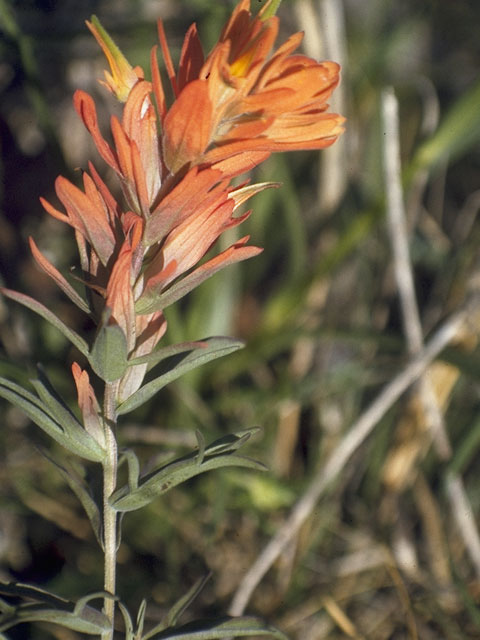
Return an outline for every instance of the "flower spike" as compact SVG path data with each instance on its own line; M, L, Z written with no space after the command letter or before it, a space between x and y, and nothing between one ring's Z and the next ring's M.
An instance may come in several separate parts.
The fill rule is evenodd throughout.
M123 104L122 113L110 118L111 139L101 131L94 99L83 91L76 91L73 103L105 163L114 170L123 198L117 200L91 164L83 176L83 190L61 177L56 182L56 193L66 213L41 200L49 214L74 228L83 272L81 280L87 288L89 307L32 242L32 250L38 265L80 306L85 306L99 326L99 337L94 344L96 372L105 380L119 380L117 400L124 402L142 386L146 364L128 365L129 360L150 355L167 329L163 311L222 268L258 254L262 249L247 244L250 237L245 236L220 253L212 251L221 235L228 229L241 224L251 212L237 214L237 208L262 189L279 186L274 183L231 185L231 180L258 165L276 151L319 149L332 145L343 130L344 117L328 111L328 101L339 81L340 66L332 61L318 62L297 52L303 34L296 33L275 49L275 43L279 30L279 19L275 14L280 0L267 0L258 14L252 16L250 0L240 0L210 53L205 57L195 24L190 27L185 36L177 69L171 55L162 21L157 26L166 75L172 87L173 100L169 102L164 90L155 47L151 50L151 82L145 80L143 70L132 67L95 17L87 24L107 57L111 72L106 74L106 86ZM102 345L119 336L126 352L113 372L102 366ZM76 380L90 393L85 376L75 369Z

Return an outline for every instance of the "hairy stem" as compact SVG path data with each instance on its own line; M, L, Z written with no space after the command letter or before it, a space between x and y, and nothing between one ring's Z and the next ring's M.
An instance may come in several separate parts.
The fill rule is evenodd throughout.
M109 505L109 499L116 486L118 453L115 433L116 421L116 398L118 383L107 383L105 388L104 405L105 433L107 456L103 466L103 509L104 553L104 590L115 596L116 589L116 563L117 541L117 512ZM111 629L102 636L102 640L112 640L114 631L114 621L115 603L113 599L106 597L104 601L104 612L111 623Z

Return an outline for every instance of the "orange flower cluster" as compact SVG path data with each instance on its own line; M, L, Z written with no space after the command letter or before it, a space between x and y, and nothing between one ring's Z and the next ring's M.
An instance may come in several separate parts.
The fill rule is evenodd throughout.
M99 319L108 308L108 322L118 324L125 334L130 358L150 354L167 329L162 310L223 267L258 254L262 249L247 245L248 235L199 266L200 262L225 230L238 225L250 214L236 215L236 209L253 195L273 184L231 186L230 180L255 166L275 151L322 148L331 145L342 132L343 116L327 112L327 101L339 80L339 66L333 62L318 62L295 52L303 37L298 32L272 53L279 26L278 17L266 17L270 2L253 18L250 11L250 0L241 0L208 57L204 56L195 25L191 26L185 38L177 72L173 66L163 28L159 22L159 40L174 99L168 106L154 47L151 57L151 83L140 68L132 68L97 20L87 24L108 58L111 73L105 72L105 85L123 105L122 119L111 116L112 145L102 136L93 99L83 91L77 91L73 101L102 158L116 173L123 193L123 205L112 194L91 163L83 176L83 190L60 176L56 182L56 192L66 214L42 200L46 212L74 227L86 283L92 293L93 311ZM118 400L124 401L141 385L147 365L130 367L122 380ZM40 265L73 300L76 293L31 240L33 255ZM81 372L75 367L75 380L85 385Z

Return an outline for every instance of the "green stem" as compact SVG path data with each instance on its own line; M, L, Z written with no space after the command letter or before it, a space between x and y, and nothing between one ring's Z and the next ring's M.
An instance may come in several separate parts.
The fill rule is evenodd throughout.
M117 516L116 512L109 503L109 499L116 487L118 454L115 434L116 420L116 397L119 383L107 383L105 388L104 405L105 432L107 456L103 466L103 503L104 557L104 590L113 595L116 593L116 564L117 542ZM104 598L104 612L112 624L109 631L103 634L102 640L113 640L115 603L112 598Z

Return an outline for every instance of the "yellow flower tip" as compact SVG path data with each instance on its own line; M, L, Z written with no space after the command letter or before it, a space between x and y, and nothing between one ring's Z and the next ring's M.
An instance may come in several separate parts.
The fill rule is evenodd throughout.
M239 78L244 77L248 74L248 72L255 50L252 48L249 50L239 58L233 62L230 66L229 70L231 75Z
M101 24L96 16L92 16L91 21L86 21L87 26L94 36L106 57L110 67L111 73L105 70L105 82L102 82L117 98L120 102L125 102L131 90L138 80L143 77L143 73L138 67L134 69L129 63L118 47Z

